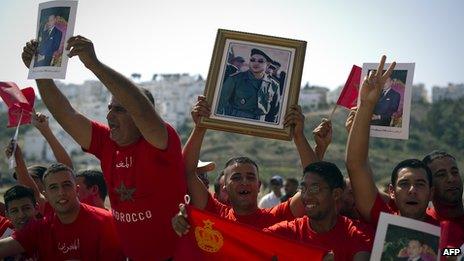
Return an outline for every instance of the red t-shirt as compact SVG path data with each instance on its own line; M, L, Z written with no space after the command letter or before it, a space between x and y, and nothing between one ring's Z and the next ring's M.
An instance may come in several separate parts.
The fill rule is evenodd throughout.
M399 212L392 210L387 203L385 203L379 193L378 193L375 200L374 204L371 209L370 216L371 214L371 219L370 223L377 227L378 222L380 215L381 212L389 213L390 214L399 215ZM425 213L425 220L422 220L425 222L430 224L439 226L439 222L438 222L432 217Z
M75 221L70 224L62 224L56 214L47 216L42 219L29 223L26 227L13 233L12 237L21 244L21 245L30 256L37 256L39 260L124 260L124 258L114 225L113 219L110 212L105 210L87 205L81 203L79 213Z
M164 260L172 256L178 238L171 226L171 219L178 211L178 204L182 202L186 191L185 173L180 140L176 132L170 125L166 124L168 135L168 147L163 151L153 146L142 137L136 142L127 146L121 147L109 138L109 127L92 121L92 137L89 152L95 155L101 162L101 166L107 187L113 215L118 233L126 256L134 260Z
M279 235L312 245L318 246L332 250L334 254L335 260L352 260L355 254L363 251L370 252L372 247L372 238L357 228L350 218L342 216L338 216L336 225L329 231L324 233L318 233L312 230L309 217L305 216L291 221L284 221L265 229L263 231Z
M257 209L254 213L247 215L237 215L231 206L225 205L221 203L214 198L210 194L208 200L205 210L226 219L239 222L243 224L247 224L257 228L262 229L268 227L285 220L291 220L296 219L290 209L290 199L278 205L271 208L263 209Z
M446 233L450 233L452 235L441 236L441 240L446 240L442 243L444 247L460 247L464 242L464 215L456 217L446 217L442 216L433 208L428 208L426 213L439 222L442 228L442 235L443 235L444 231L443 232L444 227L442 225L443 221L448 221L452 223L448 229ZM443 239L444 236L447 239Z

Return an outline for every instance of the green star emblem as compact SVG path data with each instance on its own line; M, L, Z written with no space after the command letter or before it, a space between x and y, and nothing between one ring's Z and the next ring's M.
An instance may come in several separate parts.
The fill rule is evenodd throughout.
M126 188L124 182L121 182L120 186L114 190L118 193L120 197L120 200L124 202L125 201L134 201L133 197L133 193L134 193L136 189L134 188Z

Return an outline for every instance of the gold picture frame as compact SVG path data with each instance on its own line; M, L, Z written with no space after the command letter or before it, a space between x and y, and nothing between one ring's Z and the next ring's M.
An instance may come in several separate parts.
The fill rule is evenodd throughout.
M275 139L292 140L292 131L290 127L284 127L284 117L291 105L297 104L299 95L306 48L307 43L303 41L249 33L219 29L217 35L205 88L204 94L208 103L211 107L211 115L207 118L203 117L200 121L199 126L212 129Z

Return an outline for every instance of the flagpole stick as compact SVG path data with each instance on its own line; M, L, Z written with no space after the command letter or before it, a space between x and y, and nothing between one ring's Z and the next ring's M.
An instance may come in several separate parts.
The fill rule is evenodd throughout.
M332 110L330 115L329 116L328 120L331 121L335 111L336 111L336 109L338 106L336 103Z
M23 110L21 110L21 112L17 127L16 128L15 133L13 138L14 142L15 140L14 145L11 158L10 159L9 165L9 169L12 169L16 167L16 160L14 155L15 155L16 148L17 144L17 140L19 131L19 127L21 123L23 114Z

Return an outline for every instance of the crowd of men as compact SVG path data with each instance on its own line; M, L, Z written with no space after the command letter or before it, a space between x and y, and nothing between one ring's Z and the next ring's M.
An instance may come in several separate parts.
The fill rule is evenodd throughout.
M178 210L187 192L190 196L192 205L226 219L250 225L264 232L278 235L307 244L328 249L327 258L338 260L368 260L373 246L373 240L380 213L385 212L439 225L442 220L456 223L460 229L464 229L463 186L455 157L443 151L433 151L422 159L406 159L398 163L392 171L388 195L379 191L374 183L373 172L368 160L369 126L383 87L395 66L394 62L385 72L383 69L386 57L382 57L378 70L367 77L361 86L359 107L349 115L346 124L349 135L346 152L346 165L349 177L344 178L338 166L322 159L332 139L332 126L330 121L323 119L313 132L316 146L312 149L304 133L305 118L298 104L291 106L285 117L285 126L292 126L295 147L301 161L302 174L300 181L286 180L286 195L280 193L284 183L281 176L271 178L271 191L258 206L258 194L261 186L259 166L252 158L233 154L215 180L214 193L210 193L200 174L212 170L198 169L199 156L207 129L197 125L201 117L209 117L211 111L205 97L200 96L192 109L193 129L187 142L183 146L174 128L164 121L155 110L153 98L149 92L139 88L132 82L100 61L90 40L80 35L69 39L66 46L70 57L77 56L87 69L95 74L112 95L108 108L107 125L89 119L73 107L51 79L37 79L37 86L44 103L58 123L87 152L100 159L102 172L91 170L74 171L71 159L49 128L47 117L39 113L33 115L33 123L50 144L57 162L47 166L36 165L27 167L20 148L13 140L5 152L8 157L14 155L16 161L15 176L19 185L14 186L5 193L5 217L0 216L0 257L21 260L167 260L173 257L179 237L187 233L190 227L185 212ZM27 67L37 50L37 41L29 41L23 49L22 59ZM460 247L464 239L459 238L446 244L451 247ZM104 201L108 194L111 209L105 209Z

